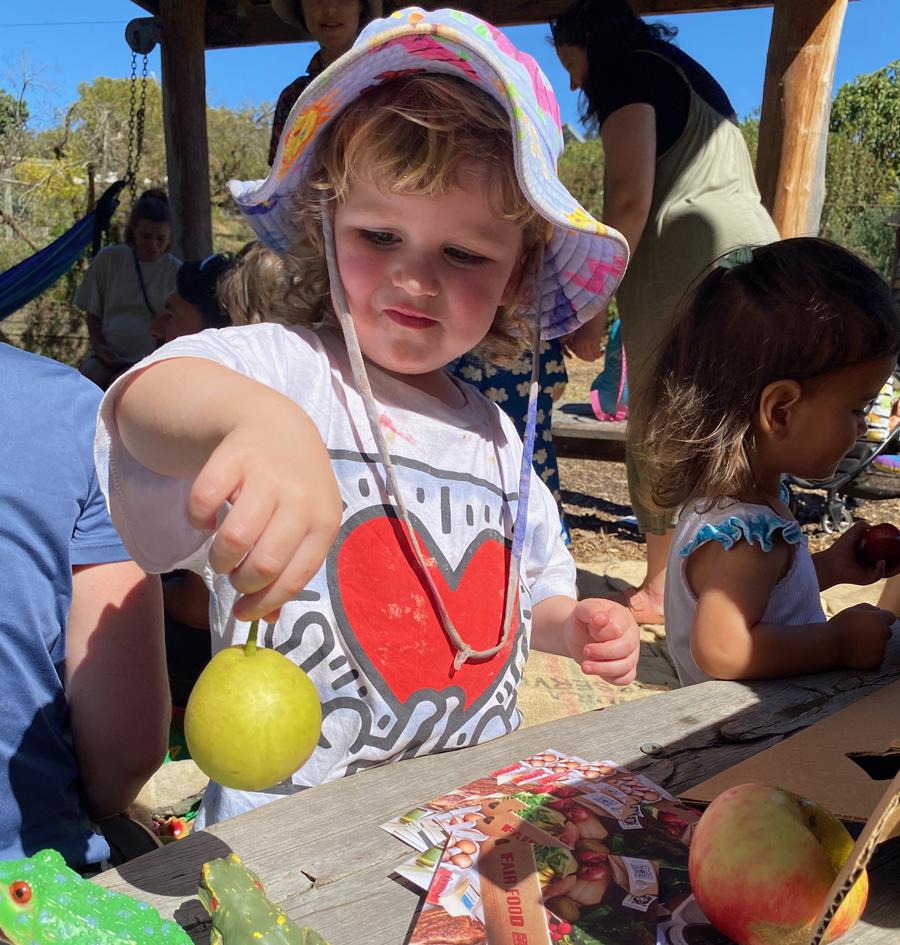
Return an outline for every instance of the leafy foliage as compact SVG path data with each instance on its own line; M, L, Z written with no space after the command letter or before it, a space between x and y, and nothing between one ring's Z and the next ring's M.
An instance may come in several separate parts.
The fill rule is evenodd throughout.
M759 130L759 117L760 111L757 109L740 122L740 129L743 136L754 167L756 166L758 152Z
M860 76L841 87L834 100L831 113L831 130L865 147L882 167L889 171L896 183L900 186L900 58L878 71Z
M132 154L138 143L132 127L132 88L130 80L99 77L78 87L78 97L55 127L35 133L27 128L28 113L20 99L0 89L0 196L12 210L15 231L0 218L0 272L11 266L58 236L85 212L88 200L88 167L93 169L97 195L111 182L122 177L128 166L130 138ZM217 250L237 250L253 236L232 206L226 187L229 178L255 179L265 177L271 107L233 109L207 108L210 161L210 179ZM82 314L69 303L87 260L40 297L0 325L0 338L73 364L80 360L86 344ZM143 143L138 176L138 191L154 185L166 186L166 152L163 128L161 87L154 79L147 78ZM125 198L111 228L114 236L123 229L128 207ZM140 103L140 80L135 87L135 107Z
M569 140L559 160L558 171L560 179L585 209L598 219L602 219L603 199L604 160L602 142L594 136L583 141Z
M265 177L268 171L267 158L270 132L271 116L266 109L255 109L247 107L234 111L225 107L207 109L210 177L210 187L216 203L230 208L231 202L227 189L227 181L233 178L246 179L260 179Z
M23 128L27 122L29 115L26 103L0 88L0 137L4 137L14 130Z
M822 221L822 233L860 253L885 275L889 276L895 239L893 230L886 225L888 218L900 208L900 60L895 60L880 70L860 76L841 87L834 100L831 113L828 161L826 173L826 198Z
M853 250L886 276L890 271L895 233L886 223L900 203L897 184L891 172L864 144L839 133L831 133L829 137L826 170L826 194L820 226L820 234Z

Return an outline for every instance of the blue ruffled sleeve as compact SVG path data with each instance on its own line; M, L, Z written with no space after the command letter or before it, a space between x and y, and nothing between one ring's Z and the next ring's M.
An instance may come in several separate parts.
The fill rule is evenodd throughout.
M802 534L799 524L795 521L789 521L768 510L762 510L758 512L746 511L739 515L734 515L715 523L705 523L691 540L681 548L679 553L681 557L687 557L697 548L708 541L716 541L726 550L741 540L757 544L765 553L773 549L773 539L780 533L783 540L790 544L801 544Z

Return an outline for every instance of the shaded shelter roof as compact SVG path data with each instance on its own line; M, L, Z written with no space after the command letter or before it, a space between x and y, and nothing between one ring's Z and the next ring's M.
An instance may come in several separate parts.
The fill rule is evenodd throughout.
M835 61L848 0L630 0L634 12L643 15L722 11L773 6L771 33L767 56L756 173L763 200L782 236L817 233L824 193L825 150ZM307 41L312 38L302 30L283 22L275 13L271 0L132 0L155 19L161 42L164 117L170 197L174 223L173 245L184 258L200 258L210 253L212 245L206 125L205 49ZM567 9L573 0L439 0L419 4L431 8L455 5L501 26L545 22ZM383 0L386 12L411 4L402 0Z
M206 0L205 48L219 48L274 44L287 42L310 41L311 37L302 30L287 24L277 17L269 0ZM571 5L571 0L460 0L435 3L391 2L384 3L387 11L411 5L419 5L428 8L451 6L473 13L499 26L505 26L544 22L560 14ZM774 0L631 0L631 6L638 15L660 15L767 7L772 7ZM157 15L160 11L160 0L133 0L150 14Z

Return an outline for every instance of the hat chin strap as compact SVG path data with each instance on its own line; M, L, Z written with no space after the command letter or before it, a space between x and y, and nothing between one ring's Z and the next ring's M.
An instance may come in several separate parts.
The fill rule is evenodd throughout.
M499 644L484 650L475 650L463 641L450 616L433 577L434 562L427 560L409 518L379 422L373 395L337 265L331 202L324 193L321 198L322 224L327 267L338 320L343 333L354 379L363 402L367 418L399 517L406 530L410 545L437 609L443 630L457 651L452 665L457 672L466 661L489 659L504 649L508 641L516 597L525 534L532 469L531 463L534 444L540 355L540 319L536 316L532 345L532 372L529 390L528 412L519 482L519 493L505 597L502 634ZM536 282L535 298L539 300L540 296ZM539 264L535 269L539 274L542 268Z

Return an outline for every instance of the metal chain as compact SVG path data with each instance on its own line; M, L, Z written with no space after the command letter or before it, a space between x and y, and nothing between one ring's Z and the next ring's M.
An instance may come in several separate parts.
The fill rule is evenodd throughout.
M133 52L131 65L129 115L128 146L126 174L132 205L136 198L136 184L143 148L145 116L146 112L146 91L148 72L148 55L143 55L139 103L136 108L137 66L137 53Z
M125 179L127 183L133 205L135 198L135 186L133 164L135 125L136 71L137 54L133 52L131 59L129 116L128 127L128 143Z

